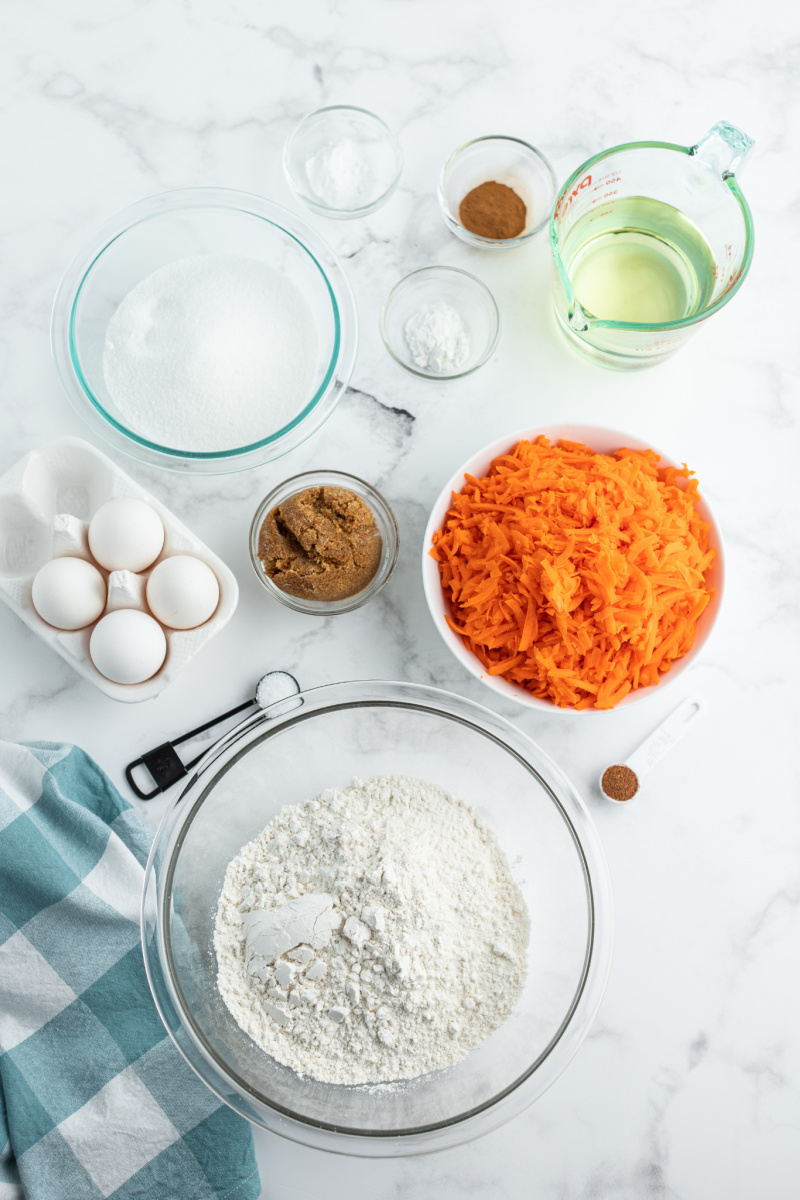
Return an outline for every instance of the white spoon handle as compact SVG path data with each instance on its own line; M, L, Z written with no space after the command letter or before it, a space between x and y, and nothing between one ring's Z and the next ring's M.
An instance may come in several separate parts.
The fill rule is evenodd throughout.
M625 761L625 765L632 769L640 781L688 731L707 710L707 702L703 699L696 696L688 698L669 716L654 731Z

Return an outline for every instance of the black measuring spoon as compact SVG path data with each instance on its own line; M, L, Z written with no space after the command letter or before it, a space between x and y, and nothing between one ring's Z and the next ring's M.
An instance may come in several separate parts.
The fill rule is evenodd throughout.
M125 776L133 792L141 800L147 801L164 792L180 779L185 777L207 752L208 746L188 763L182 761L175 748L229 718L254 707L264 709L283 700L290 700L299 694L300 688L296 679L289 673L282 671L271 671L262 676L257 685L254 697L188 732L145 753L125 767ZM142 767L149 773L156 785L152 791L144 792L134 779L133 772L138 767Z

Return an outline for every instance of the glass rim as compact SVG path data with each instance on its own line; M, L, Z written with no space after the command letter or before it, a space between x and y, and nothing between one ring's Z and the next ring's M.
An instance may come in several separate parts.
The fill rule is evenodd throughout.
M592 328L632 330L647 332L671 331L691 327L717 312L735 295L749 272L754 252L754 227L751 210L734 175L720 176L720 182L728 187L739 206L745 226L745 248L737 279L714 303L694 315L670 322L635 323L598 319L591 316ZM549 236L552 258L569 304L577 300L561 256L558 232L555 224L559 206L570 190L586 170L613 154L644 149L670 150L693 158L694 147L663 141L636 141L611 147L589 158L573 171L558 193L549 219Z

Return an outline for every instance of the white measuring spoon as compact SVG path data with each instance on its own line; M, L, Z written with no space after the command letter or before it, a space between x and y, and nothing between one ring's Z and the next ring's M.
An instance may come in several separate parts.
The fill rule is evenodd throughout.
M707 711L707 702L696 696L685 699L623 763L609 767L600 775L599 788L604 797L614 803L626 803L638 793L641 780ZM624 773L618 781L633 789L626 800L618 799L607 792L602 784L607 772L615 769Z

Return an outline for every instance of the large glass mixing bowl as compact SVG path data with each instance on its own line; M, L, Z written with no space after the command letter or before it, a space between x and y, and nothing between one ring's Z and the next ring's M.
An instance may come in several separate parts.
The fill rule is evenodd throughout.
M409 683L357 682L322 686L272 706L242 723L209 752L161 823L147 867L142 908L143 947L150 985L164 1023L189 1064L217 1095L251 1121L299 1142L335 1152L373 1156L415 1154L449 1147L494 1129L531 1103L554 1081L578 1049L598 1009L610 969L613 937L613 904L608 870L597 832L580 797L562 771L519 729L480 705L444 691ZM351 1086L326 1084L300 1076L262 1051L236 1024L217 991L213 933L217 904L228 863L285 805L301 802L332 786L380 774L401 774L440 784L472 805L494 830L524 896L530 916L527 981L513 1015L460 1063L401 1084Z
M168 192L148 198L115 215L92 236L68 266L55 297L51 323L51 347L60 382L73 407L93 431L114 448L154 466L197 474L217 474L242 470L274 460L302 443L330 416L349 383L357 352L357 313L353 295L341 265L322 236L285 208L257 196L223 188L192 188ZM282 429L265 429L263 438L243 446L195 452L154 442L127 426L109 394L103 371L103 354L108 323L127 294L154 271L180 259L201 254L234 255L257 260L283 273L302 295L310 309L317 332L318 350L313 376L303 408Z

